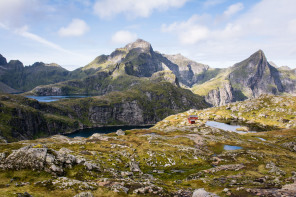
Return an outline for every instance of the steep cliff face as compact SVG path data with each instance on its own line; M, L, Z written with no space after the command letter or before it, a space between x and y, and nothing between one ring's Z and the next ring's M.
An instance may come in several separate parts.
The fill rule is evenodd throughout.
M224 84L218 88L210 91L205 97L206 102L207 102L213 105L214 106L219 106L227 104L232 102L236 100L234 95L233 92L234 92L232 86L228 83L226 83Z
M88 74L88 75L76 80L72 80L46 86L41 86L37 87L31 92L28 94L47 95L57 95L79 93L101 95L113 91L125 90L129 86L134 85L134 80L137 84L143 78L155 78L155 74L158 75L170 72L174 75L176 79L173 83L177 85L180 83L190 87L193 84L197 82L200 78L199 74L208 70L208 65L199 64L180 55L171 56L167 55L164 55L154 51L150 43L140 39L138 40L125 46L125 47L117 49L109 55L100 55L87 65L79 70L71 72L74 73L78 73L83 72ZM172 82L171 78L163 75L162 80ZM121 81L124 80L124 86L120 85L119 81ZM133 77L133 81L129 80Z
M83 122L89 122L93 125L110 125L114 124L118 125L122 124L126 125L153 124L171 114L193 108L204 108L208 106L202 97L194 95L191 91L174 86L173 84L166 82L145 82L147 83L137 85L132 89L127 90L123 92L115 92L102 96L81 99L70 101L61 101L51 104L56 107L67 108L72 114Z
M277 70L279 70L280 80L282 83L284 88L284 92L291 94L296 95L296 69L291 69L288 67L281 67Z
M35 100L22 97L23 96L0 94L0 135L9 141L12 141L28 139L33 139L38 137L42 137L59 133L63 132L72 131L79 128L79 123L77 120L67 117L67 112L64 111L46 104L40 103Z
M53 135L54 134L73 131L85 127L92 127L106 125L136 125L153 124L169 115L187 110L191 108L200 109L208 107L208 106L202 97L193 94L191 91L180 88L168 82L161 82L145 81L145 83L137 85L132 89L120 92L116 91L106 95L79 99L67 100L63 100L58 102L48 103L40 103L35 100L13 95L0 95L0 135L9 141L25 139L32 139L37 137Z
M177 65L178 65L179 70L178 77L181 83L190 87L194 84L199 82L200 78L197 76L203 73L209 69L209 66L204 64L198 63L189 59L185 57L180 54L172 55L167 55L163 54L164 58L165 57L173 63Z
M5 57L3 57L0 53L0 65L6 65L7 63L7 61Z
M262 50L260 50L254 54L247 59L241 62L234 65L233 70L229 75L229 79L231 83L235 88L240 90L245 93L249 97L257 97L263 94L278 94L284 91L284 88L280 79L280 75L278 70L274 67L269 64Z
M259 50L244 61L240 62L229 68L221 71L217 74L215 78L205 82L202 84L196 85L191 89L197 94L204 95L207 101L208 102L213 105L216 106L224 105L231 102L243 100L249 98L254 98L258 97L263 94L272 94L277 95L286 92L292 92L295 90L295 86L293 82L294 75L290 73L290 77L287 77L287 72L282 71L269 64L262 50Z

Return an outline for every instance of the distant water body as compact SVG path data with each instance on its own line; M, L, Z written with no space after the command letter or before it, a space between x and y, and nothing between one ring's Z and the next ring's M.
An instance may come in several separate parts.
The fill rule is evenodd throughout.
M66 96L25 96L28 98L36 99L37 101L42 102L50 102L57 101L63 99L67 99L80 98L91 97L87 95L68 95Z
M151 126L151 125L149 126L112 126L104 127L90 128L79 130L73 133L67 134L65 134L65 136L73 138L76 137L89 137L95 133L106 134L110 133L115 132L120 129L124 131L134 129L139 129L150 128Z
M220 129L227 131L229 131L239 133L247 133L243 131L236 131L238 130L235 130L239 128L243 126L236 124L238 125L232 125L224 123L213 121L207 121L206 124L208 126L214 127ZM248 131L251 132L257 132L255 131Z

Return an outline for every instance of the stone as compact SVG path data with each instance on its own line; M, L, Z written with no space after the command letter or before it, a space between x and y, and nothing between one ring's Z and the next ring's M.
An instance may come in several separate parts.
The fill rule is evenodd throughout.
M205 190L203 189L205 188L199 188L201 189L196 189L193 193L192 197L219 197L219 196L213 193L208 192Z
M116 131L116 133L118 136L122 136L126 134L125 133L123 130L120 129Z
M133 176L133 172L123 171L121 173L122 176Z
M33 197L33 196L26 192L22 193L17 193L17 197Z
M82 192L80 193L75 195L74 197L94 197L94 195L90 192Z

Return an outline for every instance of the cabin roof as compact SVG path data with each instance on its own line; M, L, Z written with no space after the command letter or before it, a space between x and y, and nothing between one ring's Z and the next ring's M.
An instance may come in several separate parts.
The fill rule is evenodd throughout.
M190 115L187 117L192 118L197 118L199 116L195 115Z

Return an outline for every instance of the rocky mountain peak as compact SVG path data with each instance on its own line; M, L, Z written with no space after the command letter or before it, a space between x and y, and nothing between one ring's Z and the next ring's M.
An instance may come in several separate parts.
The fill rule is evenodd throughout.
M256 61L254 62L260 61L267 62L267 59L263 51L261 49L259 50L250 56L250 59Z
M128 50L137 49L141 49L141 51L148 51L152 50L152 47L150 43L146 41L141 39L138 39L134 42L130 43L125 46L126 49Z
M6 65L7 63L7 61L5 57L3 57L0 53L0 65Z

